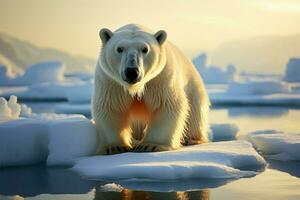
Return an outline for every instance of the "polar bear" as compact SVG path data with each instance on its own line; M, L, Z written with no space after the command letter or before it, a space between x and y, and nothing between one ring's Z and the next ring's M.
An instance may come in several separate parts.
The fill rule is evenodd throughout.
M201 77L189 59L173 44L167 40L167 33L162 30L155 33L142 26L134 24L130 24L122 27L113 32L105 28L98 32L102 42L102 49L96 67L94 89L92 101L92 114L99 136L100 144L98 154L115 154L129 151L140 152L166 151L179 148L184 144L200 144L208 141L207 130L208 124L207 120L210 102Z

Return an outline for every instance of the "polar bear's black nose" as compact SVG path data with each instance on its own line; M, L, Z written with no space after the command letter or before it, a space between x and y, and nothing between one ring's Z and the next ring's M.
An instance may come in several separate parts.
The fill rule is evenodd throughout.
M131 84L133 84L139 81L140 80L139 76L139 72L138 68L126 68L124 73L125 75L125 81Z

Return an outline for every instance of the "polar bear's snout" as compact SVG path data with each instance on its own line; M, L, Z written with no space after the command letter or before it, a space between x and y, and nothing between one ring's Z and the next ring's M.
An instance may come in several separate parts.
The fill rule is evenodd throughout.
M139 62L136 54L129 54L126 59L124 73L123 71L122 77L124 81L130 84L132 84L136 83L141 80L141 71L139 68Z
M128 83L133 84L141 80L141 76L139 76L140 72L139 74L139 69L137 68L126 68L124 73L125 77L125 78L124 82L125 81Z

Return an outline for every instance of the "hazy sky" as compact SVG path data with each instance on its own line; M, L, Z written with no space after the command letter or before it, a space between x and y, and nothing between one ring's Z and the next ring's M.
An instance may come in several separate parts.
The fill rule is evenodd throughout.
M154 30L159 29L164 29L168 31L169 39L175 43L191 56L203 50L210 51L227 41L265 35L290 35L300 33L300 0L146 0L47 0L0 0L0 31L26 40L43 47L51 47L67 51L73 54L79 54L91 57L96 57L98 53L100 44L98 33L100 28L107 27L113 30L128 23L138 23L149 27Z

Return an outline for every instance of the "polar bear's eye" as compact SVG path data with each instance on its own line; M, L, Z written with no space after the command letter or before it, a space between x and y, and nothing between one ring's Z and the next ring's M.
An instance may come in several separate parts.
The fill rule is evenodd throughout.
M142 53L146 54L148 52L148 48L147 47L143 47L142 49Z
M117 50L118 53L122 53L124 51L124 47L118 47Z

